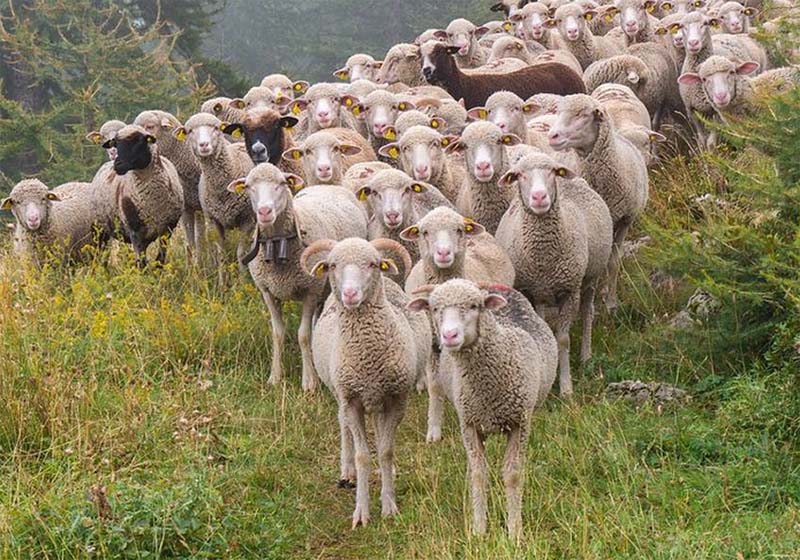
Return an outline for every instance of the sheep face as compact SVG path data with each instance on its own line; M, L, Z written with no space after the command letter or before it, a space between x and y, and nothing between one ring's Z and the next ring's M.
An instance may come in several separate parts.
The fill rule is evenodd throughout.
M452 56L458 52L458 47L452 46L448 46L442 43L432 42L428 42L421 48L422 56L422 72L424 77L430 84L435 85L444 83L445 77L450 74L455 66Z
M385 145L378 152L382 155L390 157L399 156L401 168L418 181L430 181L432 177L440 173L445 163L444 149L451 140L441 135L431 128L423 126L415 126L406 131L398 143Z
M685 39L683 27L680 24L680 18L676 15L671 15L664 18L656 28L655 33L662 36L669 33L671 36L672 43L675 49L682 53L684 51Z
M564 151L570 149L589 149L594 145L599 133L599 124L606 116L603 110L596 101L584 95L567 96L560 106L555 123L551 126L548 138L550 146L557 151Z
M389 259L384 259L381 253L370 243L361 239L351 238L337 243L328 254L324 261L319 262L312 270L312 274L321 277L327 275L330 283L332 294L346 310L355 310L365 302L371 300L381 281L381 275L385 272L397 274L398 270L395 264Z
M484 232L483 226L463 217L456 212L445 207L440 207L431 211L415 225L405 229L400 236L402 240L418 243L421 259L433 264L437 269L450 269L456 264L463 261L469 239Z
M90 132L86 137L89 141L99 146L110 140L116 136L117 132L126 126L124 122L116 120L111 120L103 124L99 131ZM115 147L111 147L105 150L111 162L117 157L117 150Z
M301 178L293 174L283 173L271 164L260 164L254 168L246 178L233 181L228 187L229 191L241 195L248 194L259 227L273 226L289 206L293 193L302 189L304 184Z
M395 124L398 114L402 111L413 109L415 107L409 102L404 102L398 101L394 95L381 91L368 95L363 102L353 106L353 111L358 119L366 121L367 128L374 137L382 138L386 130Z
M567 40L571 42L576 42L581 40L587 32L588 27L586 22L595 16L597 13L591 10L585 12L581 7L576 4L567 4L558 8L555 13L554 18L547 23L551 27L556 27L561 35Z
M34 232L43 228L48 222L51 203L61 201L56 193L50 192L44 184L36 180L22 182L13 189L9 196L0 203L0 209L11 211L19 224L27 231Z
M540 3L536 2L525 6L522 10L509 17L511 21L518 24L521 28L523 37L528 40L540 41L544 36L547 30L546 23L548 19L548 12L547 7Z
M732 62L722 57L715 56L708 59L700 68L700 73L687 73L680 76L679 82L686 85L702 85L707 98L717 108L727 108L735 98L736 90L736 84L738 77L747 75L758 70L759 64L755 62L745 62L737 66Z
M506 146L513 146L518 144L522 141L517 136L510 134L505 134L493 123L479 121L469 125L464 131L460 139L450 145L449 151L461 151L465 153L466 167L467 171L480 183L489 183L493 181L500 170L504 159L504 151Z
M457 19L450 23L445 31L438 31L434 33L436 38L446 40L452 46L457 47L457 54L460 56L466 56L477 47L477 39L489 30L484 27L478 28L469 21L462 19Z
M287 150L282 157L288 161L301 161L307 178L315 177L319 184L329 184L341 178L342 160L343 156L353 156L361 153L361 148L356 146L342 143L333 135L325 132L321 132L310 135L303 146Z
M421 57L419 47L408 45L406 49L392 48L387 54L380 69L377 74L375 80L379 84L393 84L402 80L401 76L410 76L419 75L421 68Z
M284 129L290 129L297 124L298 119L291 116L280 116L277 112L270 110L263 110L263 112L248 115L243 123L230 124L225 127L224 132L235 137L244 136L246 149L252 161L256 164L268 162L276 164L280 161L285 147Z
M526 210L535 215L544 215L550 212L558 196L557 182L558 178L569 179L575 178L575 173L564 167L558 165L549 158L539 155L526 157L511 170L504 175L500 182L503 187L517 187L520 199Z
M301 111L305 110L309 116L314 120L320 129L324 129L336 127L341 125L340 111L341 107L341 99L339 95L333 94L322 94L318 95L309 96L305 99L299 99L294 102L292 106L292 110L296 115Z
M151 145L156 143L156 136L142 132L137 131L122 137L119 135L105 143L102 147L107 148L117 148L117 155L114 161L114 169L117 174L122 176L133 170L139 170L147 168L152 163L152 156Z
M184 141L188 141L191 149L195 156L199 158L206 158L211 156L216 152L217 148L223 144L223 140L222 123L216 124L204 123L193 126L189 120L183 128L176 129L175 134L178 139Z
M474 344L480 336L480 321L483 313L499 309L506 305L506 299L497 294L486 294L475 285L465 280L450 280L434 289L429 298L418 298L410 302L408 307L416 312L429 309L440 346L444 351L457 352Z
M383 221L385 227L390 230L398 230L412 214L413 197L427 191L427 185L414 181L403 173L396 171L386 171L377 173L370 182L358 191L359 200L367 202L372 216ZM404 176L401 180L396 180L398 173Z
M726 2L719 10L717 15L726 33L735 34L747 33L749 30L749 17L755 16L755 10L751 7L746 8L737 2Z
M644 28L648 25L648 15L653 12L656 6L654 0L617 0L616 7L619 11L621 28L628 37L634 37Z
M690 54L696 54L704 48L711 45L711 29L716 29L720 28L719 21L715 18L708 17L700 13L690 13L684 17L678 27L683 30L686 49Z

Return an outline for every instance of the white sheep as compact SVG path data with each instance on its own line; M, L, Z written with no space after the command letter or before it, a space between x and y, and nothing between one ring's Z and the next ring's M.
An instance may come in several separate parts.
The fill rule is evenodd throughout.
M380 68L381 62L375 60L372 56L361 53L357 53L350 56L346 62L344 67L333 72L333 76L344 81L354 82L361 79L372 81L375 79L377 72Z
M383 63L376 77L376 83L390 85L400 83L410 87L426 85L427 83L422 74L422 59L419 46L406 43L400 43L391 47L384 57Z
M447 28L436 33L436 38L446 40L449 45L459 48L455 56L458 66L465 69L477 68L485 64L488 60L489 56L489 52L478 44L478 39L490 30L485 27L478 27L468 20L461 18L454 20L448 24Z
M282 93L285 97L295 98L305 93L309 87L309 83L303 80L293 81L283 74L270 74L262 79L260 86L271 89L276 93Z
M352 129L340 128L332 128L309 135L302 143L289 149L283 154L283 158L287 160L302 163L304 180L308 184L341 184L343 175L353 164L373 161L377 158L371 147L362 136Z
M584 11L576 2L560 6L556 11L552 19L548 21L548 25L557 28L565 44L565 49L575 56L584 70L592 63L598 60L619 54L621 47L606 36L595 36L588 27L587 21L597 15L593 10Z

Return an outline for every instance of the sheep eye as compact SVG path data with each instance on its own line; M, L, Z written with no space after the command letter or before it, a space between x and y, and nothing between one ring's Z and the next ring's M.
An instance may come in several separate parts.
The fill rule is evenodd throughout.
M429 232L427 231L423 231L422 236L423 234L423 238L427 239L429 236Z
M470 309L472 310L476 310L480 307L476 304L472 304L471 306L470 304Z

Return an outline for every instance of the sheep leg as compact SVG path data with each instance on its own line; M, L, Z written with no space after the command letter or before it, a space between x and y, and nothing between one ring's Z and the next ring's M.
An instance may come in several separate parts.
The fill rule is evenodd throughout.
M576 291L567 295L563 302L559 306L558 314L555 324L554 332L556 337L558 347L559 369L559 385L560 395L565 398L571 397L573 390L571 378L570 357L570 328L579 305L580 292Z
M405 403L405 397L398 397L385 402L383 411L377 415L376 434L378 458L381 474L381 491L382 517L394 516L399 513L396 503L395 492L394 448L396 431L404 415Z
M522 532L522 515L521 511L524 480L524 469L525 447L527 440L527 430L517 426L508 433L507 445L504 456L502 473L506 495L507 509L507 528L509 536L519 539Z
M366 526L369 520L369 490L370 460L365 421L365 412L360 402L352 400L344 405L347 424L352 436L355 453L356 481L356 506L352 518L352 528L355 529L359 524Z
M632 223L626 218L621 220L616 224L612 248L612 252L608 267L608 271L604 293L606 307L609 312L613 313L618 308L617 291L618 276L621 264L623 242Z
M195 241L195 214L193 210L185 209L182 215L182 225L185 235L188 260L193 262L196 252Z
M347 426L344 407L340 406L338 412L338 419L340 427L340 443L341 447L340 458L340 479L338 485L341 488L355 488L354 482L356 479L356 469L354 459L353 439L352 434Z
M581 316L582 328L581 351L580 356L581 363L585 363L592 358L592 336L593 324L595 313L594 301L596 288L593 281L590 285L586 286L581 295L580 312Z
M428 407L428 428L426 436L426 442L431 443L440 441L442 436L442 428L444 409L444 392L439 379L439 369L440 357L438 352L434 351L431 356L431 360L427 372L427 387L429 400Z
M462 427L462 437L468 459L468 474L471 496L473 504L473 520L472 533L478 535L486 533L487 524L487 500L486 496L487 470L484 443L475 427L467 425Z
M215 241L216 251L216 265L218 272L218 277L219 285L223 287L225 280L225 270L226 266L224 245L225 241L225 231L221 224L215 221L214 220L213 224L217 234Z
M166 260L167 249L169 241L169 235L162 235L158 240L159 247L156 260L159 266L163 266L165 264Z
M706 129L692 108L687 108L687 118L696 135L698 147L702 150L707 144Z
M282 303L274 298L266 289L262 289L262 296L269 310L270 316L272 335L272 348L271 371L268 383L275 386L283 381L283 374L282 357L285 338L285 324L283 318Z
M299 327L298 338L302 356L302 390L312 393L317 390L319 378L313 364L312 349L311 341L313 316L317 305L317 297L313 295L309 295L303 300L302 315Z

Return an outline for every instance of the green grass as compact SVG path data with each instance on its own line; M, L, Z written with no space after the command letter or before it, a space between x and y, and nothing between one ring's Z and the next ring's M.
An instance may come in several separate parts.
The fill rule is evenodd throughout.
M655 256L667 241L654 236L654 245L626 262L621 311L613 318L602 314L596 327L595 360L577 372L577 398L568 404L553 397L535 419L530 441L523 515L525 530L520 544L506 539L499 467L503 445L497 438L489 444L491 471L490 530L486 538L471 537L465 460L452 410L448 411L444 442L425 445L426 397L414 396L401 428L396 452L399 518L380 520L376 467L371 480L373 522L366 528L350 531L354 492L338 489L338 431L333 400L328 394L304 395L299 386L299 353L292 333L289 346L288 381L283 387L268 387L269 322L256 290L245 278L220 291L213 280L187 267L176 242L167 268L142 274L132 267L128 249L122 249L108 269L97 265L66 271L23 268L5 249L0 260L0 558L306 558L310 559L437 558L445 559L528 558L634 559L800 558L800 465L796 444L786 435L792 379L766 367L750 368L745 354L714 352L717 336L711 323L684 334L668 327L668 317L682 307L694 287L682 280L670 289L654 289L647 279L658 263ZM649 219L642 226L654 235L658 228L692 229L688 200L715 187L713 172L694 182L692 163L675 162L669 175L655 176ZM665 380L691 389L695 397L686 407L663 410L606 402L601 395L607 381L632 378ZM104 485L108 508L91 492Z

